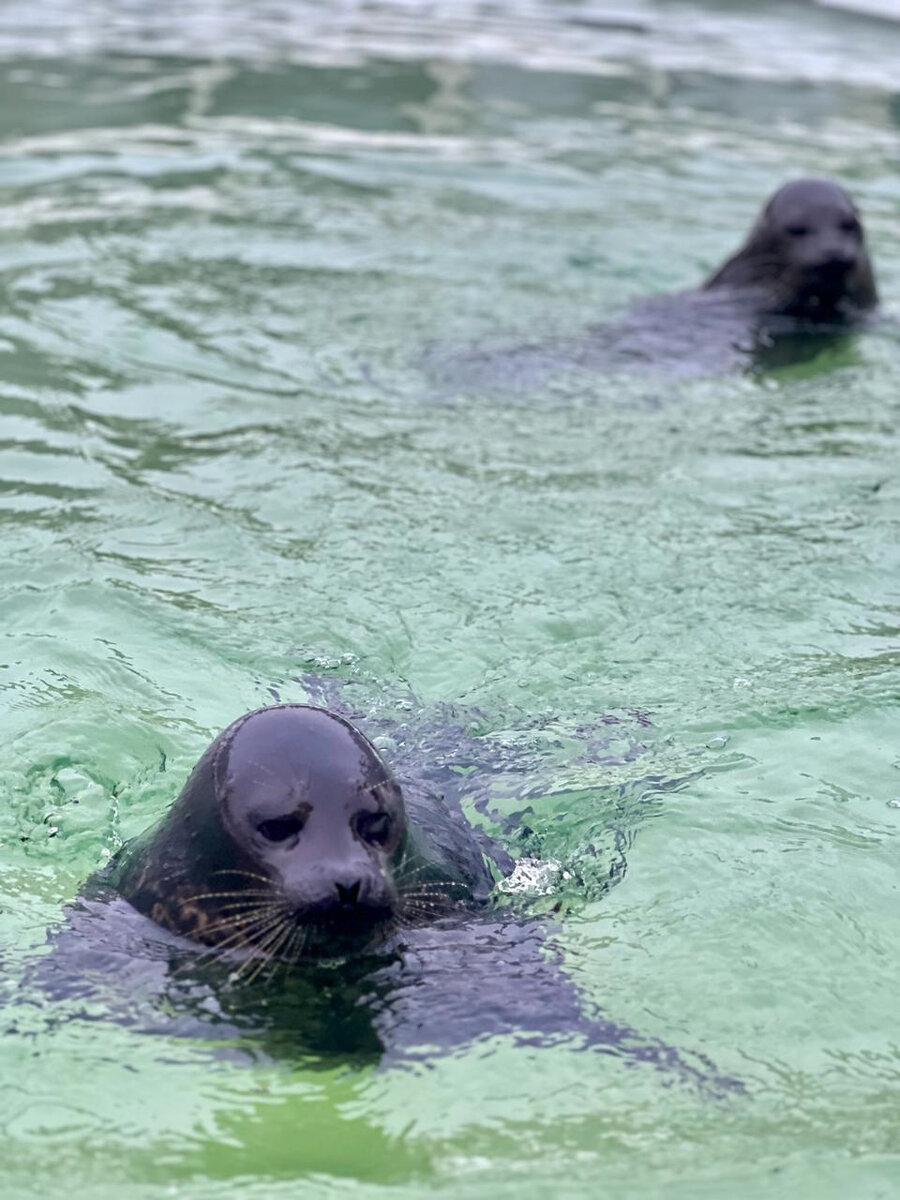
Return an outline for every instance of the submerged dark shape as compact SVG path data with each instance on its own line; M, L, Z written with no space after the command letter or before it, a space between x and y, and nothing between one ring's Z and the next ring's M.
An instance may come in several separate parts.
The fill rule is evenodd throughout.
M830 180L810 178L793 181L780 188L767 202L743 245L702 285L706 291L725 289L755 292L754 305L761 314L790 317L813 322L838 322L852 320L877 306L878 296L859 211L845 190Z
M297 961L302 957L361 952L376 946L398 926L450 911L464 902L474 906L484 902L494 882L472 837L448 812L433 810L426 820L410 823L400 788L368 739L346 719L322 708L282 703L246 714L221 733L202 756L177 800L158 825L122 849L96 883L113 888L143 914L170 931L224 952L242 953L257 968L272 960Z

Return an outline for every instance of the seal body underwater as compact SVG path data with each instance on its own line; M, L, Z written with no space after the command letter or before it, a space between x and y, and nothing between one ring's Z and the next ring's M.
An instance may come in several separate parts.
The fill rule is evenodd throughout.
M417 827L411 822L401 790L370 741L346 719L327 710L300 704L279 704L244 715L216 738L196 765L181 794L159 824L121 850L99 879L164 929L221 951L234 951L262 961L363 952L381 943L396 927L434 917L464 903L475 905L485 900L494 881L470 833L439 815Z

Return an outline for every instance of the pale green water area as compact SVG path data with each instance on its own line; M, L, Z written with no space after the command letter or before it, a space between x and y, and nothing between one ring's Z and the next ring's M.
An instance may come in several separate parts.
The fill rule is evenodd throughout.
M900 738L900 437L900 341L891 326L769 373L577 372L529 387L441 390L422 365L427 351L569 335L622 315L633 297L692 286L739 243L763 199L786 178L811 173L840 177L862 206L886 311L900 306L900 25L805 3L323 2L0 2L0 688L0 935L5 1011L0 1049L0 1194L4 1200L337 1197L871 1198L900 1196ZM599 899L573 895L554 941L586 1004L664 1042L703 1052L747 1091L719 1100L659 1073L567 1042L533 1047L492 1037L408 1067L231 1059L189 1039L145 1036L110 1019L54 1021L54 1003L17 985L85 878L122 842L165 810L209 738L246 708L305 694L294 678L314 665L355 681L374 707L412 688L422 706L477 706L488 731L546 716L573 727L608 713L648 712L641 755L593 774L568 823L565 778L552 798L555 857L576 866L589 836L602 836L621 786L632 801L626 878Z

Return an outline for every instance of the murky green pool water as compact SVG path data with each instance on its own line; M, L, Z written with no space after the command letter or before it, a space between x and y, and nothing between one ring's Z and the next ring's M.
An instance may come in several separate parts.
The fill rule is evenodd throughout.
M798 172L840 176L862 204L887 307L900 297L900 27L807 4L401 3L38 3L0 3L0 733L0 932L7 1015L0 1047L0 1194L7 1198L406 1197L890 1197L900 1193L900 1043L897 1036L900 630L900 347L891 329L765 377L586 376L527 392L439 394L420 366L425 348L571 333L624 312L631 297L691 285L736 245L766 193ZM407 1070L231 1063L186 1040L141 1037L108 1021L61 1023L16 981L88 873L165 807L210 736L247 707L303 694L293 679L314 663L362 680L374 700L411 686L424 704L475 704L500 727L512 710L576 723L615 709L650 712L647 754L595 786L599 822L620 782L684 778L636 822L626 878L599 902L575 904L557 939L585 1000L654 1037L703 1051L749 1092L720 1104L655 1074L565 1045L528 1049L497 1038ZM558 847L575 855L580 834L562 823Z

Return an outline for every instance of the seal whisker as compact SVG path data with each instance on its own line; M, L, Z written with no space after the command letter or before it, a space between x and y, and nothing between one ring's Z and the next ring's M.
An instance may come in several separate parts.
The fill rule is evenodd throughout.
M397 868L394 877L397 884L404 882L407 879L420 874L429 869L430 864L426 863L422 863L412 866L407 866L408 860L404 859Z
M280 918L268 915L251 926L241 927L230 937L215 945L202 957L214 961L222 957L231 950L249 947L248 957L242 962L237 971L238 976L255 957L259 943L259 939L267 937L271 929L278 923ZM248 932L254 936L251 942L247 937Z
M399 899L401 905L406 906L414 904L427 904L433 906L443 903L454 903L458 897L451 892L440 890L431 890L424 892L414 891L400 894Z
M457 888L463 888L463 885L457 881L448 879L422 882L417 883L414 887L397 889L404 894L425 894L433 892L443 892Z
M285 958L285 963L286 967L294 966L299 962L307 936L307 931L306 927L298 923L295 927L295 932L288 946Z
M219 919L232 915L237 916L256 911L261 913L274 911L283 905L283 900L274 894L266 897L250 899L246 901L234 900L222 905L213 906L210 911L210 916Z
M398 915L404 920L406 924L412 924L414 920L420 923L433 918L436 912L440 910L443 906L412 904L414 905L404 906Z
M195 903L203 900L216 899L241 898L248 899L254 897L264 897L275 894L273 887L268 889L245 889L234 891L225 891L207 892L184 897L184 903Z
M233 929L231 935L215 943L181 966L174 973L175 977L179 977L200 965L208 965L216 961L232 950L238 949L247 944L247 934L256 935L259 929L265 931L271 919L269 913L251 920L250 914L245 918L235 918L227 923L223 922L218 925Z
M440 907L446 907L453 904L454 898L451 896L443 894L433 894L421 896L414 895L401 897L400 904L402 908L408 909L414 906L426 906L432 909Z
M402 909L403 912L421 911L433 911L440 906L435 901L425 900L411 900L403 904Z
M303 955L304 949L308 940L308 930L304 927L299 927L299 937L295 948L292 948L293 960L295 964L299 962Z
M237 971L236 976L245 985L251 985L265 973L270 980L273 972L278 969L279 963L275 953L283 938L286 922L280 922L269 935L265 944L266 948L257 950ZM254 964L246 974L243 973L248 963Z
M269 896L251 898L246 900L232 900L225 904L216 905L213 912L226 913L256 908L261 910L283 903L273 892Z
M293 948L297 941L299 933L302 928L300 924L296 922L288 922L288 935L285 943L279 949L279 958L278 965L284 967L286 972L294 965L295 961L293 957Z
M230 915L208 925L205 929L204 933L214 933L223 930L230 930L237 934L245 932L257 923L261 924L271 918L273 910L273 906L267 906L263 909L255 908L247 912ZM222 947L225 941L217 941L211 948L217 949Z
M261 907L257 905L253 905L244 910L240 910L222 916L219 920L212 922L204 927L204 933L216 932L221 929L237 929L245 926L255 918L269 917L275 910L276 906L268 905Z
M247 878L261 881L271 887L272 883L271 877L260 873L251 871L241 868L221 868L210 873L214 876L219 875L236 875Z
M268 957L268 966L267 976L270 982L280 967L286 965L283 959L284 946L289 943L296 925L286 916L282 923L282 934L279 940L270 949Z
M427 885L409 889L398 889L398 898L404 903L416 899L438 899L453 900L455 891L457 896L467 894L462 885L453 885L452 880L444 884Z
M288 918L281 913L258 937L253 949L253 952L237 970L236 977L241 979L250 964L255 964L244 978L244 982L248 984L255 980L264 966L270 961L272 956L271 951L273 945L277 945L283 930L288 923Z
M215 919L205 927L204 932L212 931L218 928L236 927L247 922L255 917L269 916L280 910L281 902L277 900L272 900L262 903L255 901L244 906L237 906L230 910L230 906L216 911L211 914Z

